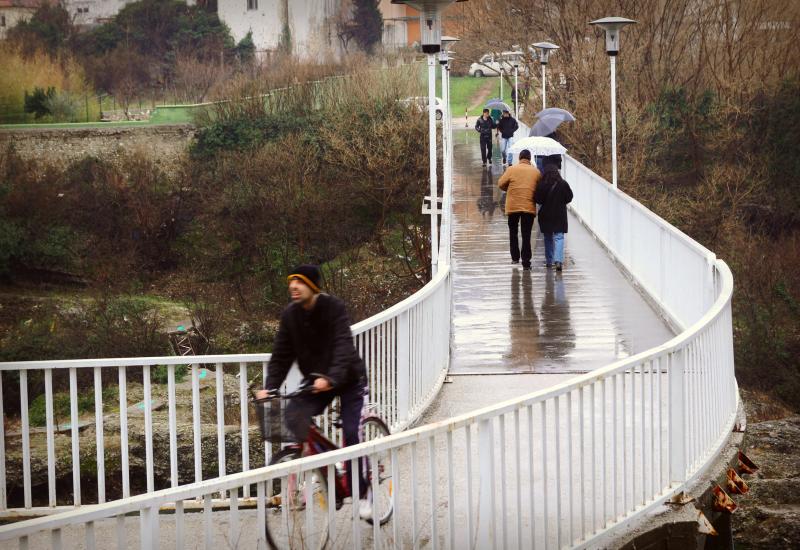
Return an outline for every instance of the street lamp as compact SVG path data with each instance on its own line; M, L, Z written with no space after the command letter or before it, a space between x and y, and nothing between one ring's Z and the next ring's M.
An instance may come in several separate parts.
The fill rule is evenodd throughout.
M450 83L449 76L450 66L449 62L452 57L451 49L459 39L451 36L442 36L441 41L442 49L439 54L441 69L443 103L442 132L443 172L443 198L442 202L443 214L440 241L444 250L449 251L451 247L451 221L449 216L452 197L452 137L451 128L452 116L450 110ZM439 260L449 264L450 257L440 258Z
M606 43L606 50L610 60L611 88L611 114L612 136L612 186L617 189L617 157L616 134L616 57L619 52L619 37L620 31L624 26L635 23L637 21L620 17L607 17L590 22L591 25L596 25L605 31Z
M519 116L519 102L518 79L518 71L519 63L523 53L519 48L519 45L512 45L512 51L503 52L503 56L508 58L514 68L514 99L515 119L518 120Z
M542 80L542 110L546 109L546 66L549 60L550 53L556 50L560 47L550 42L543 41L531 45L531 48L534 48L539 51L538 56L541 64Z
M437 217L438 191L436 164L436 128L435 107L436 55L441 49L441 14L443 10L455 1L467 1L465 0L390 0L394 4L405 4L419 11L420 15L421 39L422 51L427 54L428 73L429 137L430 177L431 201L431 255L432 275L436 276L438 260L438 221Z

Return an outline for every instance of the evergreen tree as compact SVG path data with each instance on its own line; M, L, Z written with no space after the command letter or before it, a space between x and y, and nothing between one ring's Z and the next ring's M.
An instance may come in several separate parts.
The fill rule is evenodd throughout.
M358 45L366 52L372 52L376 44L380 44L382 40L383 24L383 18L378 6L380 0L353 0L354 11L353 12L353 24L352 31L353 37Z

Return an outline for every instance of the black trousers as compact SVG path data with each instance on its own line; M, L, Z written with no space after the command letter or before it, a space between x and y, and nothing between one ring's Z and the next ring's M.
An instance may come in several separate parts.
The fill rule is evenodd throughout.
M510 249L512 260L516 262L521 259L523 267L530 267L532 255L531 246L531 234L535 215L531 213L516 212L508 215L508 220L510 244ZM522 246L520 252L518 229L521 225Z
M312 417L322 413L338 394L340 397L342 426L344 438L344 446L354 445L360 442L359 427L364 399L365 387L363 383L351 383L340 391L335 390L299 396L289 401L285 411L285 419L286 425L300 442L304 442L308 436L309 427ZM359 458L359 486L362 499L366 495L367 483L364 473L365 464L363 460ZM351 462L349 459L346 463L347 478L352 480L351 471Z
M493 144L491 135L483 135L483 133L480 137L480 146L482 161L485 165L488 160L491 164L492 154L492 150Z

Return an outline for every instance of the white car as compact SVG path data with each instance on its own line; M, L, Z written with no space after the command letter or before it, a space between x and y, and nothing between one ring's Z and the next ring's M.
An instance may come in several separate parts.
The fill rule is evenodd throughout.
M500 76L501 67L506 74L513 74L514 68L512 63L507 56L502 54L498 56L491 54L484 54L479 61L471 64L468 71L469 75L474 77L493 76ZM527 74L527 68L523 63L518 68L520 74Z
M469 68L469 75L474 77L493 76L499 76L501 68L507 73L513 73L513 65L507 59L503 59L501 55L496 57L494 54L486 54L481 57L479 61L471 64Z
M416 97L410 97L403 99L397 101L405 107L412 107L421 113L427 112L428 108L428 96L418 96ZM437 120L442 120L444 108L443 102L440 98L436 97L434 105L436 112L435 116Z

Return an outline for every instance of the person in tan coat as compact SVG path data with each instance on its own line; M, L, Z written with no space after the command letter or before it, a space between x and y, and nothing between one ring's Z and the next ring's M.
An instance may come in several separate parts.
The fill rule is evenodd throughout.
M508 222L512 263L517 264L522 260L523 269L530 270L532 254L531 247L531 233L536 211L534 196L537 185L541 178L541 174L537 168L531 164L531 153L526 148L519 153L519 163L508 168L498 181L498 187L502 190L507 192L505 203L505 212L508 217ZM521 228L522 246L520 251L518 232Z

